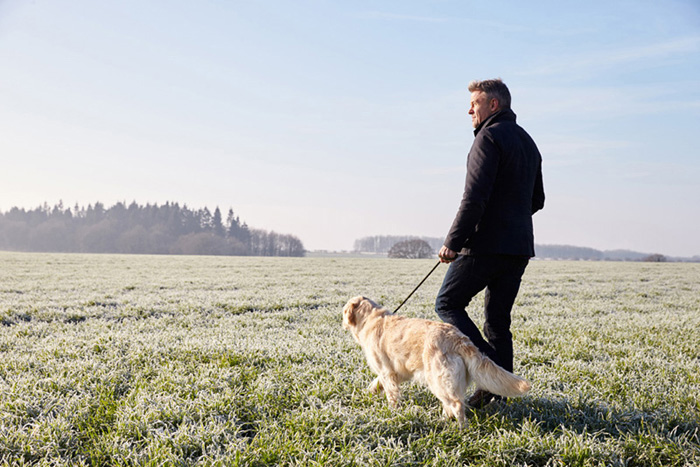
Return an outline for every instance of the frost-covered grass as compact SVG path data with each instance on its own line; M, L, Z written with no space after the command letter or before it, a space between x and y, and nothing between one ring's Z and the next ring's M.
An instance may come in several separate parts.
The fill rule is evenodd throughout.
M372 378L358 346L341 327L341 307L351 296L361 293L393 309L432 267L431 260L119 256L0 253L0 465L481 465L485 466L538 465L700 465L700 264L534 262L529 266L513 315L517 372L534 382L529 396L468 414L469 426L461 431L455 422L440 420L440 403L425 389L409 384L401 409L392 412L384 399L363 391ZM446 267L442 265L404 307L400 313L434 319L433 301ZM481 320L481 295L468 308L473 317Z

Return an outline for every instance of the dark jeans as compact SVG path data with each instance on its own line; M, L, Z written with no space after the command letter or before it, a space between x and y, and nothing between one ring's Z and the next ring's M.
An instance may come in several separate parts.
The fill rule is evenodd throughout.
M512 335L510 331L512 307L518 292L522 276L529 261L529 257L506 255L497 255L475 256L459 255L450 265L436 300L436 312L443 321L453 324L473 342L480 350L505 369L512 372L513 368L513 352ZM469 317L465 309L473 297L485 288L485 315L484 334L489 341L484 340L479 330Z

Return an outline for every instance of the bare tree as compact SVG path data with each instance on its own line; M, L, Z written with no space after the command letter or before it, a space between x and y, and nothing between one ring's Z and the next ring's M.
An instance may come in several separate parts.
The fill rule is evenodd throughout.
M403 258L410 259L431 258L434 253L431 247L426 241L419 239L410 239L408 240L402 241L395 244L391 247L388 253L388 258Z
M642 261L647 262L667 262L667 258L664 255L660 254L652 254L643 258Z

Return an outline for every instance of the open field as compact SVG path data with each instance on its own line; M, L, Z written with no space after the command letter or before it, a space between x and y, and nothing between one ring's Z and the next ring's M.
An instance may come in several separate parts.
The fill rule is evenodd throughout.
M515 465L630 466L700 465L700 264L564 262L531 262L513 313L516 371L533 382L533 391L524 398L468 414L469 427L461 431L455 422L440 420L440 403L424 388L406 385L400 410L391 411L383 398L363 391L372 378L359 347L341 327L341 307L351 297L361 293L393 309L431 268L433 260L128 256L0 253L0 465L364 465L509 466ZM404 307L400 313L434 319L433 302L446 268L443 264ZM470 314L480 321L481 295L469 307Z

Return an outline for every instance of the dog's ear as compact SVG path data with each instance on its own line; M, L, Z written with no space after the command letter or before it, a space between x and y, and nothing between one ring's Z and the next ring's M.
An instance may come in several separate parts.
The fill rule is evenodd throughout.
M347 324L351 326L355 326L356 323L354 311L354 307L346 306L346 307L344 311L346 316L346 320Z
M355 314L355 310L365 297L360 296L356 296L348 301L343 310L344 315L347 323L353 327L356 323Z

